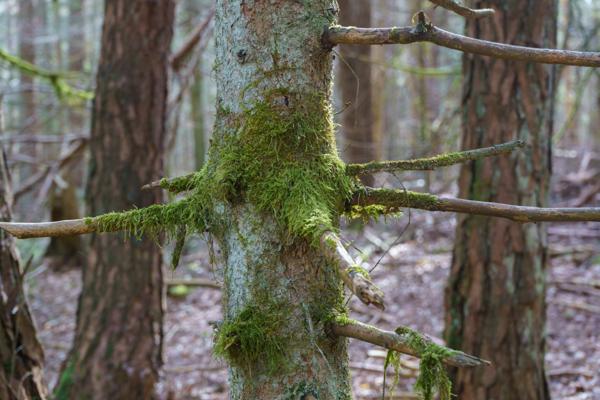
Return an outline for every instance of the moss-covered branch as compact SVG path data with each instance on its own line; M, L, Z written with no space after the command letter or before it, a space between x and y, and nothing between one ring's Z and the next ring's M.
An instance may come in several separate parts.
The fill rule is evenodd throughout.
M368 272L362 268L355 262L341 242L340 238L335 234L331 232L326 232L321 239L322 250L332 259L338 261L340 275L345 284L364 304L368 305L372 304L381 310L385 309L383 292L371 281Z
M396 212L402 208L412 208L433 211L453 212L478 215L504 218L519 222L541 222L545 221L554 222L589 221L600 221L600 207L582 208L545 208L522 206L435 196L431 194L400 190L363 188L354 193L350 206L358 206L362 207L376 205L382 207L390 212Z
M84 100L84 101L93 99L93 92L81 90L74 88L67 83L64 77L65 74L52 71L39 67L7 52L1 49L0 50L0 60L3 60L12 66L29 75L43 79L52 85L57 96L61 99L65 98L67 99L79 101Z
M481 9L474 9L467 7L463 5L459 2L454 0L431 0L429 1L441 7L449 10L453 12L466 18L474 18L472 19L482 18L490 16L494 14L494 10L489 8Z
M201 177L195 172L189 174L173 178L163 178L145 185L140 189L145 190L159 188L163 189L175 194L191 190L197 185L196 179Z
M426 158L407 160L372 162L361 164L351 164L347 165L346 170L349 175L356 176L364 174L379 172L389 172L415 170L433 170L439 168L481 159L485 158L509 153L518 148L525 147L525 142L518 140L505 143L489 147L457 152L448 153Z
M407 328L400 328L395 332L383 330L376 327L353 320L339 318L329 324L329 328L332 333L336 335L360 340L402 353L421 358L427 352L435 348L443 353L443 357L442 362L448 365L459 367L472 367L489 365L490 362L474 356L455 350L434 344L425 336Z

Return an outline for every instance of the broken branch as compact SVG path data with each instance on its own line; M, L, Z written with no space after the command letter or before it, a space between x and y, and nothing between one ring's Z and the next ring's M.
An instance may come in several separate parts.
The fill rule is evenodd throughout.
M388 172L414 170L433 170L437 168L463 163L470 161L509 153L517 148L521 148L525 146L525 142L518 140L513 141L489 147L438 155L433 157L409 160L391 161L371 162L363 164L349 164L346 168L347 173L354 176L378 172Z
M424 22L424 14L420 12L421 22L414 26L404 27L378 28L364 28L337 26L327 27L323 37L324 44L329 47L341 44L377 45L386 44L408 44L418 42L430 42L445 47L469 53L509 60L519 61L594 67L600 67L600 53L538 48L504 44L469 37L449 32L434 26L428 22Z
M338 261L340 275L345 284L364 304L368 305L372 304L383 311L385 307L383 298L384 294L369 278L368 273L358 266L341 242L340 238L335 234L331 232L325 232L321 238L322 249L327 253L330 258Z
M159 180L152 182L141 187L142 190L147 190L152 189L161 188L175 194L192 189L194 187L194 183L193 179L197 173L191 173L180 177L170 178L163 178Z
M87 223L85 219L75 219L52 222L34 223L0 222L0 227L12 235L20 239L30 238L51 237L66 236L92 233L96 231L96 226L92 223Z
M491 8L479 9L473 9L465 6L456 1L452 0L429 0L436 5L449 10L453 12L466 18L474 18L474 19L487 17L493 15L495 11Z
M405 329L406 333L401 334L380 329L374 326L352 320L350 321L340 322L336 321L329 324L329 328L332 333L336 335L356 339L383 347L401 353L421 358L420 351L413 346L414 340L413 335L418 334L421 340L430 341L428 338L411 330ZM443 362L449 365L459 367L473 367L477 366L490 365L489 361L456 350L448 349L448 356L443 359Z
M375 189L366 187L355 192L350 205L357 206L379 205L383 206L390 212L397 211L401 208L412 208L432 211L453 212L478 215L504 218L519 222L537 222L600 221L600 207L594 208L546 208L512 205L497 203L436 196L432 194L390 189Z

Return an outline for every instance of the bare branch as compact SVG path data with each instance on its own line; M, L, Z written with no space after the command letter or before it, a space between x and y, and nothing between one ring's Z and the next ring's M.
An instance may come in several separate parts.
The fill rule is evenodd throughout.
M0 222L0 227L12 235L20 239L30 238L51 237L66 236L92 233L96 231L96 227L93 223L89 223L84 219L76 219L72 220L67 220L52 222L34 223Z
M471 18L475 19L487 17L493 15L495 11L491 8L479 9L472 9L461 4L457 1L451 0L431 0L429 1L441 7L449 10L453 12L466 18Z
M183 45L173 54L170 60L171 67L175 70L179 70L184 62L196 46L201 40L205 32L209 26L212 20L215 13L215 9L213 6L210 10L207 16L203 22L199 24L193 32L189 36L185 41Z
M521 148L525 146L525 142L518 140L513 141L489 147L451 153L425 158L409 160L392 161L372 162L361 164L349 164L346 168L347 173L354 176L359 175L378 172L387 172L413 170L433 170L437 168L463 163L470 161L509 153L517 148Z
M431 194L389 189L374 189L366 188L356 191L350 205L366 206L371 205L382 205L391 212L403 208L412 208L433 211L453 212L505 218L518 222L537 222L550 221L554 222L581 221L600 221L600 207L594 208L544 208L512 205L463 199L440 197Z
M399 334L394 332L383 330L373 326L356 321L350 321L346 323L333 322L328 325L330 330L334 335L357 339L405 354L417 357L421 356L420 351L411 345L414 341L410 334ZM490 362L468 354L456 350L448 349L448 356L442 361L449 365L459 367L473 367L486 365L490 365ZM421 339L429 341L431 340L421 334ZM416 332L411 331L412 335Z
M340 275L345 284L364 304L368 305L372 304L383 311L385 307L383 298L384 296L383 292L369 279L368 274L363 271L353 259L347 251L336 234L330 232L326 232L321 239L322 248L330 258L338 261Z
M424 20L424 14L420 12L421 20L416 26L383 28L365 28L334 26L327 28L323 35L324 46L332 47L338 44L355 44L370 45L393 44L408 44L418 42L430 42L445 47L469 53L510 60L519 61L594 67L600 67L600 53L536 48L504 44L468 37L443 30L432 25Z

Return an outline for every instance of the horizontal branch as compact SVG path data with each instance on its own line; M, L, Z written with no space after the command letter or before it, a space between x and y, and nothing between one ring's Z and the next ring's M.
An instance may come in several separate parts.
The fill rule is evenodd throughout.
M364 304L368 305L372 304L383 311L385 307L383 298L385 294L368 278L368 273L358 266L348 252L337 235L331 232L326 232L321 239L322 248L330 258L338 261L340 275L345 284Z
M416 170L433 170L437 168L444 167L480 159L509 153L517 148L521 148L525 146L525 142L518 140L513 141L489 147L451 153L443 154L427 158L408 160L393 161L371 162L363 164L349 164L346 168L347 173L354 176L359 175L378 172L386 172Z
M84 219L73 219L53 222L31 223L5 222L0 222L0 228L4 229L10 234L20 239L33 238L66 236L92 233L96 231L96 227L94 223L89 223Z
M421 351L414 346L414 334L420 335L420 339L426 341L431 341L426 336L419 334L414 331L406 329L409 333L401 334L390 331L383 330L373 326L356 321L350 321L342 323L336 321L329 324L329 330L336 335L356 339L383 347L387 349L417 357L421 356ZM459 367L473 367L486 365L490 365L490 362L465 353L447 348L448 356L442 361L449 365Z
M486 216L506 218L518 222L539 222L600 221L600 207L594 208L544 208L512 205L454 198L441 197L425 193L419 193L401 190L364 188L355 192L350 205L359 206L380 205L391 211L397 210L401 208L412 208L433 211L453 212Z
M408 44L418 42L430 42L445 47L469 53L510 60L519 61L594 67L600 67L600 53L525 47L521 46L504 44L469 37L449 32L434 26L427 22L420 21L416 26L383 28L365 28L334 26L327 28L323 37L324 44L329 47L341 44L379 45L384 44Z
M428 0L431 2L441 7L449 10L453 12L466 18L472 18L474 19L487 17L493 15L495 11L491 8L479 9L473 9L465 6L454 0Z
M152 182L141 187L142 190L156 189L159 188L166 190L172 193L180 193L192 189L194 185L194 179L198 174L195 172L174 178L163 178L159 180Z

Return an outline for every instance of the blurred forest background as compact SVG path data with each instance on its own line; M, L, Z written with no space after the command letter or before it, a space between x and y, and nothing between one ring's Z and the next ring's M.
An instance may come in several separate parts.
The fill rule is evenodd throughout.
M0 91L3 119L1 142L7 155L15 198L14 221L38 221L77 218L85 214L84 197L89 157L86 148L90 131L91 101L66 93L63 84L80 91L93 93L104 9L102 0L0 0L0 49L50 71L64 73L58 81L28 75L0 58ZM337 49L335 100L339 149L345 160L406 159L459 150L462 133L462 54L429 44L365 48ZM412 211L390 224L346 225L343 236L353 243L355 254L369 268L379 263L372 276L389 297L386 314L371 311L355 300L350 304L355 318L391 328L400 322L439 338L443 331L443 294L450 268L455 222L453 215ZM600 226L582 223L549 225L548 328L546 366L554 399L600 399ZM172 392L179 399L226 399L226 370L224 364L211 356L212 330L208 321L220 319L219 270L212 265L210 251L201 237L187 243L179 270L165 274L169 294L164 331L165 365L159 388L165 398ZM183 63L171 62L167 116L167 176L178 176L198 169L205 161L215 112L214 51L212 36L213 1L181 0L177 2L172 53L180 49L194 32L199 33L199 43ZM553 147L552 206L600 206L600 69L557 67ZM52 387L71 343L86 238L18 241L23 262L31 264L26 280L31 307L46 354L45 376ZM345 25L368 26L407 25L415 12L424 8L438 25L455 32L463 32L464 19L424 1L361 0L344 16L344 1L340 2ZM597 51L600 47L600 0L559 0L558 48ZM362 400L381 396L383 352L352 341L351 362L355 395ZM374 176L376 184L457 196L458 166L437 171ZM411 398L410 382L416 372L415 361L408 358L396 398ZM165 249L165 266L168 262L169 248Z

